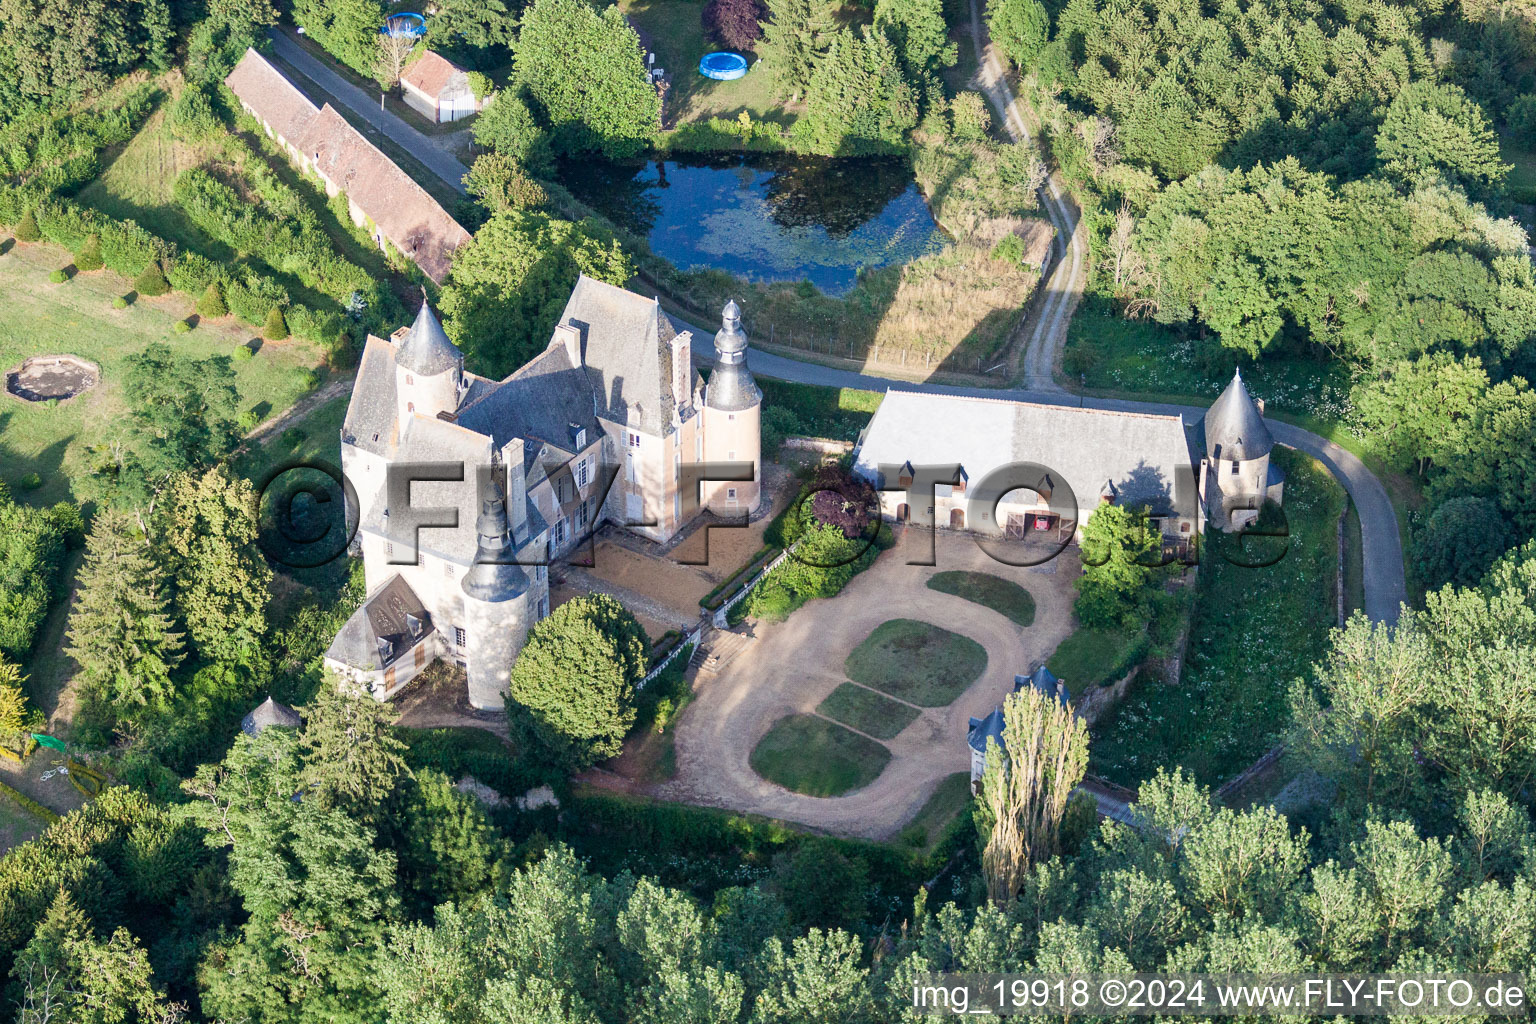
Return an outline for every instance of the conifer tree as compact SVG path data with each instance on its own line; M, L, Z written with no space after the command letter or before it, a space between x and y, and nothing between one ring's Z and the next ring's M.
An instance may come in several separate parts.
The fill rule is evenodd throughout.
M170 287L158 260L152 260L140 273L133 282L134 289L142 296L159 296L170 292Z
M197 302L197 311L200 316L209 319L217 319L228 315L228 309L218 281L212 281Z
M42 237L33 210L27 209L17 224L14 231L16 239L23 242L36 242Z
M265 318L262 334L263 338L270 341L280 341L289 338L289 329L280 306L273 305Z
M233 478L225 467L214 467L201 475L181 474L172 480L160 517L160 543L175 585L174 606L196 652L208 661L252 664L258 659L261 643L267 629L266 611L272 574L257 548L257 497L251 482Z
M79 252L75 256L75 265L77 270L81 272L89 272L101 269L104 265L100 244L99 234L93 233L88 236Z
M174 624L169 611L169 590L164 574L126 512L107 506L98 513L87 541L86 557L79 576L79 597L69 620L67 653L79 663L89 684L114 703L120 715L131 721L143 714L168 706L172 690L170 673L182 660L182 635L173 631Z
M21 686L24 680L19 668L0 657L0 742L22 730L26 720L26 700Z
M769 20L763 23L758 52L781 90L796 102L810 85L822 48L820 37L830 24L827 6L822 0L768 0Z
M304 708L305 727L300 740L304 780L309 793L324 807L340 807L368 819L392 792L399 777L409 772L402 756L406 745L393 734L391 727L395 714L392 708L327 675L311 704Z

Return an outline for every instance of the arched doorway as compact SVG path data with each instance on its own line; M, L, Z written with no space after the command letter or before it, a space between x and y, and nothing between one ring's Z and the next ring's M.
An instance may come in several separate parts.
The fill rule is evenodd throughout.
M950 527L956 529L964 529L965 525L965 514L963 509L959 508L953 508L950 514Z
M901 503L897 505L896 514L896 521L906 523L909 519L910 511L908 503Z

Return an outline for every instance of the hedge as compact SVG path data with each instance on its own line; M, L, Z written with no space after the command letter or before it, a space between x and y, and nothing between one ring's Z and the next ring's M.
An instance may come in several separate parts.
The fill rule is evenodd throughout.
M701 607L711 611L716 610L739 589L743 586L765 565L775 557L781 549L774 545L765 545L756 552L748 563L738 569L699 600Z
M0 794L10 797L14 801L24 810L42 819L50 824L59 820L59 815L50 809L38 803L17 790L4 783L0 783Z

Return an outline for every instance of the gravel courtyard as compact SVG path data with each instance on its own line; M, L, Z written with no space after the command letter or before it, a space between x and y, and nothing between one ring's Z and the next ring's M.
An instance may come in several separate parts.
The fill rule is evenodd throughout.
M969 537L941 532L935 537L935 565L907 565L909 559L927 560L928 533L907 529L898 532L898 543L833 599L812 601L779 624L757 624L758 640L724 666L720 674L704 684L676 727L677 776L654 790L660 798L733 809L793 821L839 835L883 840L900 832L946 776L970 768L966 736L969 716L985 716L1011 689L1013 677L1049 655L1071 630L1072 583L1080 571L1075 547L1044 567L1018 568L992 561ZM847 679L843 661L879 624L895 618L919 619L954 631L981 643L989 656L985 672L949 706L925 709L915 721L886 744L892 756L884 771L869 785L838 797L811 797L794 794L757 776L748 760L759 739L784 715L812 712L823 699ZM967 568L1012 580L1032 593L1037 611L1034 624L1023 629L997 611L925 587L934 572Z

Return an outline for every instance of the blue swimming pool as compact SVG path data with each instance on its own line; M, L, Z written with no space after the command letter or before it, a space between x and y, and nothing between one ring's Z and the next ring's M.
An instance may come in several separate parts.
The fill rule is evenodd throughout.
M718 80L734 80L745 76L748 70L748 65L745 57L733 52L715 52L705 55L700 61L700 71L704 76Z

